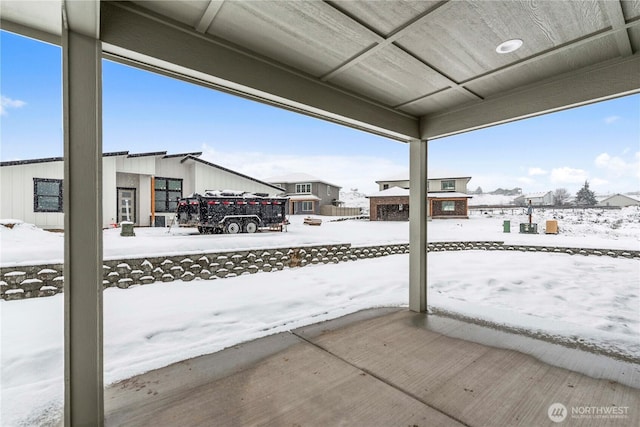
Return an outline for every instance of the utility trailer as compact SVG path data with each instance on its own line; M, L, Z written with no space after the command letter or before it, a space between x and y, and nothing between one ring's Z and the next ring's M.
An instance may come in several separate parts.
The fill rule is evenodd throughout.
M270 197L266 194L247 193L230 191L207 191L204 195L194 194L185 198L179 199L176 217L177 224L182 227L196 227L201 234L221 234L254 233L261 228L267 228L282 231L287 222L286 213L289 198L279 197Z

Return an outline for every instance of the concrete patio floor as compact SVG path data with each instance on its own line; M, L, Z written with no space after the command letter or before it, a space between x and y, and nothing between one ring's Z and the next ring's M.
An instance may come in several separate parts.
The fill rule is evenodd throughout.
M105 391L106 426L462 426L640 426L640 369L639 365L440 316L420 314L397 308L367 310L340 318L238 345L220 352L177 363L115 384ZM561 402L566 409L564 422L556 423L548 415L549 406Z

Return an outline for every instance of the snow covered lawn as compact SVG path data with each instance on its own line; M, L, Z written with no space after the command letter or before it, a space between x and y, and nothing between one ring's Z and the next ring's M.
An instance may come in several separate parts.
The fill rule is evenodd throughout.
M216 351L241 342L376 306L406 306L408 302L408 255L396 255L367 260L302 268L209 281L159 283L122 290L113 288L104 291L104 376L107 384L181 360ZM461 251L429 254L429 307L594 345L639 359L640 355L640 261L631 259L544 253ZM0 303L1 335L0 373L1 425L46 425L56 420L62 412L63 384L63 295ZM136 229L136 237L119 237L119 230L105 230L105 256L148 255L335 242L362 245L408 241L408 224L359 221L325 222L319 227L303 226L301 217L295 218L287 233L265 233L248 236L199 236L191 230ZM623 249L640 249L640 214L637 208L628 208L604 216L566 215L560 222L561 235L525 235L502 233L502 221L511 217L482 215L468 220L437 220L429 223L429 241L460 240L503 240L514 243ZM1 265L17 265L62 260L62 234L48 233L23 223L11 230L0 226ZM512 231L524 217L512 216Z

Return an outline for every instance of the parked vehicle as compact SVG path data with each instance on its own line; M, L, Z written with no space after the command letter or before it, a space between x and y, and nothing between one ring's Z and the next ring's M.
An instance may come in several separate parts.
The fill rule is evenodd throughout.
M254 233L261 228L267 228L282 231L287 222L286 213L289 198L281 197L270 197L266 194L247 193L230 191L207 191L204 195L196 194L180 199L178 203L176 218L178 225L184 227L195 226L201 234L212 234L225 233L229 234L246 233Z

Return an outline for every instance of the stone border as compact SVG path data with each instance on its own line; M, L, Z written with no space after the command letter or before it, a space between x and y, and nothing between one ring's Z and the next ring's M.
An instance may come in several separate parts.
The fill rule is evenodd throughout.
M306 246L286 248L260 249L173 256L129 258L121 260L107 260L103 262L103 288L115 287L123 288L160 282L168 282L176 280L191 281L195 279L212 280L260 272L268 272L311 265L346 262L361 259L368 259L397 254L409 253L409 243L354 247L347 243L343 244ZM62 263L41 265L8 267L0 268L0 297L5 300L14 300L37 297L51 296L62 292L64 280ZM479 241L475 242L436 242L428 243L427 252L471 250L490 250L536 252L541 252L618 257L640 259L640 251L524 245L513 245L498 241Z

